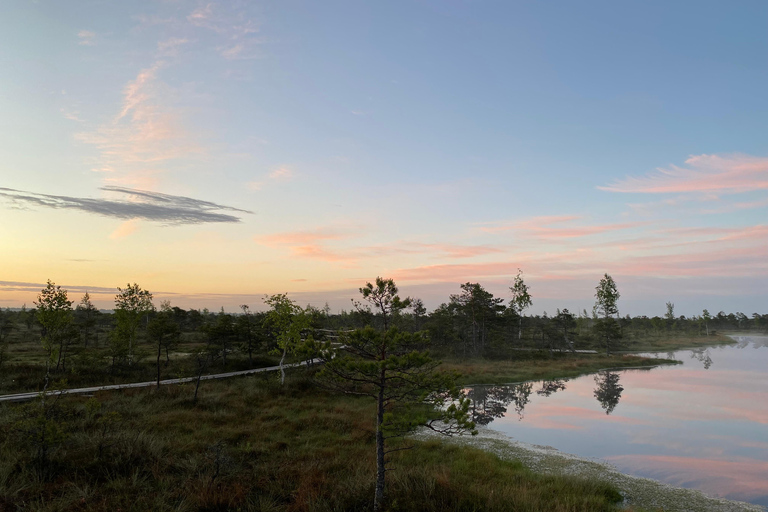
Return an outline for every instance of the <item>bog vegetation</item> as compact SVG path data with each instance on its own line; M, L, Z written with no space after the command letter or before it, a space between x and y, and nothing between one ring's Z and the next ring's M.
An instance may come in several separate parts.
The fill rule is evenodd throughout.
M409 440L407 433L422 427L451 435L470 434L484 421L458 384L558 378L605 367L637 365L641 358L611 355L623 350L666 351L674 347L709 342L723 330L767 330L768 315L703 314L688 318L676 315L670 302L665 317L621 317L618 286L607 273L596 286L594 311L525 315L534 299L519 272L507 299L495 297L478 283L462 283L447 301L429 314L419 299L401 298L393 280L378 278L360 289L361 298L350 310L332 314L329 308L302 307L283 294L264 297L265 311L243 304L237 314L180 308L164 302L156 306L151 293L134 283L117 289L113 311L98 311L87 293L78 300L50 280L31 308L0 310L0 394L39 391L38 399L24 404L0 403L0 510L613 510L622 497L610 485L559 476L535 475L523 467L471 449ZM141 381L155 381L155 387L79 396L51 394L58 389ZM280 365L276 374L200 383L202 374ZM162 379L197 376L189 385L161 386ZM611 375L598 388L610 413ZM286 363L314 359L317 365L285 371Z

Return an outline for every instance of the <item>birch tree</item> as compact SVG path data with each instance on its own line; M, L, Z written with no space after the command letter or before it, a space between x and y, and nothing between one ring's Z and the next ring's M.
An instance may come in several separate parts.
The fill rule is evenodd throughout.
M706 332L706 336L710 336L709 335L708 323L712 320L712 316L711 315L707 309L704 309L702 314L701 317L704 321L704 324Z
M68 300L67 290L63 289L48 279L47 286L40 293L35 301L37 318L42 327L41 342L47 353L46 372L46 383L51 365L55 362L57 371L59 370L62 360L66 355L66 350L72 337L72 326L73 316L72 307L73 301Z
M279 364L281 375L281 384L285 383L285 374L284 363L288 354L301 354L308 355L312 351L307 348L313 343L313 337L310 331L311 323L309 315L299 306L285 294L277 294L265 297L264 302L271 307L265 318L264 324L272 333L276 341L277 346L276 351L281 357Z
M618 307L617 305L620 295L615 282L606 272L596 288L595 298L596 302L593 309L593 313L601 317L595 324L595 328L606 349L606 354L610 354L612 346L621 336L619 326L614 316L618 315Z
M519 317L519 323L518 340L522 339L522 322L524 311L532 305L532 298L529 292L529 288L523 280L523 273L521 269L518 269L518 272L510 289L511 295L510 306Z

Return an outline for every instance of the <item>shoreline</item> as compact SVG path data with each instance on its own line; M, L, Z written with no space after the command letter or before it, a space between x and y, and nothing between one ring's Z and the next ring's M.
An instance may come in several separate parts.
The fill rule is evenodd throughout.
M485 427L479 427L477 436L444 437L425 429L409 436L416 440L429 440L440 439L444 442L476 448L492 453L504 460L518 460L536 473L581 476L610 482L618 487L625 499L623 507L639 507L650 510L662 509L669 512L766 512L768 509L760 505L710 496L699 490L677 487L648 478L629 475L621 472L607 461L578 456L560 451L550 446L533 445L516 440L501 432Z

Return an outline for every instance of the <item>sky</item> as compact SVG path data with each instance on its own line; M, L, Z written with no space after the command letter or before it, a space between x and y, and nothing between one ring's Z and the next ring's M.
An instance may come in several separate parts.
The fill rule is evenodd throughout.
M534 300L529 313L592 310L595 288L605 272L618 284L620 314L662 316L671 300L677 313L768 312L768 4L763 1L532 2L510 1L175 1L17 1L8 3L0 20L0 307L30 306L48 279L68 289L75 301L87 290L99 307L110 309L118 286L135 283L177 306L236 311L241 303L262 310L264 294L286 293L300 303L349 310L359 287L379 276L395 279L403 294L420 297L430 310L460 291L460 283L476 282L503 299L520 268Z

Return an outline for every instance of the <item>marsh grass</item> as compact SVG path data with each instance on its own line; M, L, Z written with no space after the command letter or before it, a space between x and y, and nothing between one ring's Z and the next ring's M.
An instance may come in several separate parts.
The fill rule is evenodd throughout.
M621 350L625 352L645 352L649 353L664 352L664 353L687 349L692 349L716 345L733 344L737 342L734 339L722 334L713 333L709 336L692 336L685 334L658 336L645 336L629 337L622 345Z
M633 355L619 355L555 353L551 355L547 350L538 352L524 353L517 359L509 360L468 359L461 360L447 359L442 362L441 369L458 371L461 375L460 382L465 385L474 384L498 384L519 382L531 380L549 380L559 378L570 378L608 368L620 368L650 366L662 364L678 364L676 360L650 358Z
M0 510L89 510L190 510L349 511L369 510L372 501L374 477L374 407L367 400L331 395L315 387L308 370L294 372L282 388L272 374L205 383L198 404L192 404L190 385L98 393L94 398L64 397L59 405L65 410L60 427L67 437L50 455L50 467L42 473L29 463L34 455L14 428L22 410L18 405L0 405ZM501 460L494 455L473 448L453 446L436 441L414 441L414 449L397 452L392 461L393 471L388 474L388 509L403 511L461 510L586 511L612 510L620 497L613 486L574 477L536 475L518 462Z
M58 379L66 379L69 388L151 381L157 378L155 359L147 356L149 347L141 344L137 352L139 356L132 365L112 365L105 348L91 348L86 351L77 347L70 356L67 371L53 372L52 377ZM13 344L9 345L10 359L2 368L0 376L0 394L8 394L41 390L44 384L46 370L43 357L38 343L24 343L22 347ZM194 376L196 372L193 358L189 358L189 353L194 352L196 344L188 344L172 356L166 365L164 354L161 363L161 380ZM234 354L228 358L225 365L220 358L210 368L210 373L227 372L277 365L277 359L271 356L260 355L254 357L252 362L241 354ZM29 353L27 358L19 355Z

